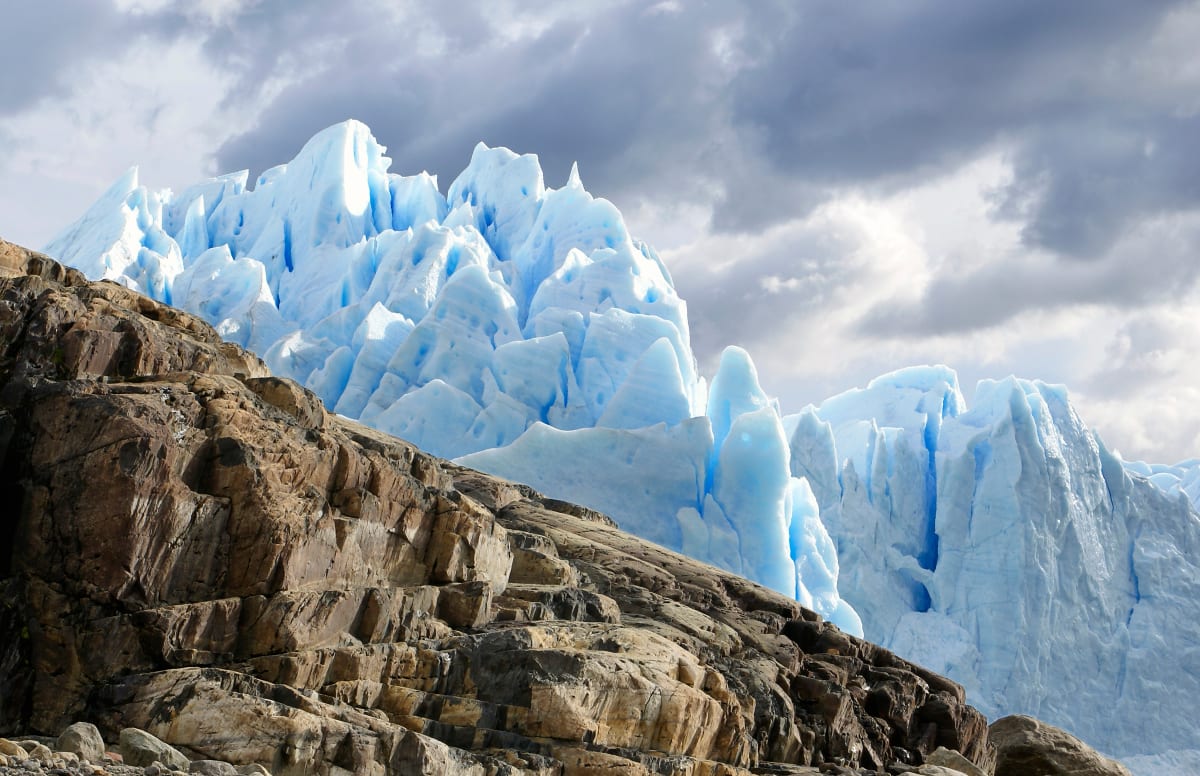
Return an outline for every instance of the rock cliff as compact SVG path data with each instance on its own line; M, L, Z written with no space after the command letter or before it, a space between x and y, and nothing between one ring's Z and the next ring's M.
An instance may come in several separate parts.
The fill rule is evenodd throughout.
M990 769L985 719L965 703L960 686L840 631L781 595L623 533L608 518L426 455L410 445L330 414L310 392L270 375L258 358L222 340L202 321L111 283L94 283L40 255L0 241L0 650L0 732L54 733L84 718L112 737L122 728L139 727L195 756L264 765L273 773L690 774L804 773L806 765L832 764L869 769L920 763L940 745Z

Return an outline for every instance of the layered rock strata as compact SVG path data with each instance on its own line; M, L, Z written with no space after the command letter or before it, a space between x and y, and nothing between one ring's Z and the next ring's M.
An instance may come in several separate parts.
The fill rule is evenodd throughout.
M690 774L800 773L822 762L872 770L898 763L918 764L940 745L987 765L986 723L955 684L871 644L849 637L784 596L620 532L607 517L425 455L410 445L328 413L311 392L269 375L259 359L219 338L204 322L111 283L93 283L40 255L0 242L0 499L0 730L55 733L76 719L93 720L108 737L123 728L140 727L196 758L261 764L273 773Z

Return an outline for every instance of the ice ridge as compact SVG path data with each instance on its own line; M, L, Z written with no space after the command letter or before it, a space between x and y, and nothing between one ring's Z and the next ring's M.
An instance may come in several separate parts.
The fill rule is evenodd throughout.
M1066 727L1103 750L1118 756L1198 749L1194 723L1188 714L1158 714L1157 708L1191 708L1200 687L1200 519L1184 485L1196 466L1156 467L1124 462L1081 422L1064 387L1015 379L981 382L968 409L951 370L927 367L902 370L787 418L793 471L810 484L841 561L840 592L860 613L866 636L965 684L973 703L990 716L1024 712Z

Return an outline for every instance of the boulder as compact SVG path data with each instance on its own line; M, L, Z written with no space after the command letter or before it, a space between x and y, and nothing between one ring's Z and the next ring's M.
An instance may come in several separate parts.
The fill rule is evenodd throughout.
M119 740L122 757L125 764L131 766L149 766L155 763L160 763L172 770L189 771L189 759L177 750L146 731L135 728L125 728L120 731Z
M18 762L28 759L29 755L25 748L14 742L0 737L0 754L14 759Z
M58 737L55 749L62 752L72 752L84 761L99 764L104 756L105 746L103 739L97 727L93 724L85 722L77 722L67 727Z
M949 767L933 764L927 762L911 772L923 776L969 776L965 772Z
M1013 715L996 720L989 728L989 738L996 751L995 776L1131 776L1130 771L1120 763L1102 755L1065 731L1025 715Z
M943 747L939 747L926 757L926 765L944 767L960 772L966 776L992 776L990 769L986 770L957 752ZM991 757L984 761L985 766L991 764Z
M54 754L52 750L47 746L39 741L28 740L21 742L21 746L28 751L29 757L43 764L49 763L53 760Z
M193 774L198 774L201 776L239 776L238 771L233 765L223 761L208 759L194 760L189 765L189 772Z
M259 764L255 763L251 763L236 768L236 773L240 776L272 776L266 768Z

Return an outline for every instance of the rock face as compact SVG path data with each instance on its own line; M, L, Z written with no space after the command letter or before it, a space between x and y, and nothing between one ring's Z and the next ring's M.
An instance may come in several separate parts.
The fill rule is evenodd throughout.
M330 415L310 392L271 376L257 358L225 342L199 320L110 283L93 283L37 254L0 242L0 549L0 731L59 732L68 722L89 718L108 738L123 728L139 727L195 758L263 764L273 773L681 774L804 773L795 766L832 762L874 769L898 762L916 764L941 745L981 764L988 759L986 724L954 683L842 633L784 596L622 533L604 516L427 456L404 442Z
M1013 715L998 720L989 727L989 734L996 751L995 776L1131 776L1129 770L1119 763L1104 756L1063 730L1024 715Z

